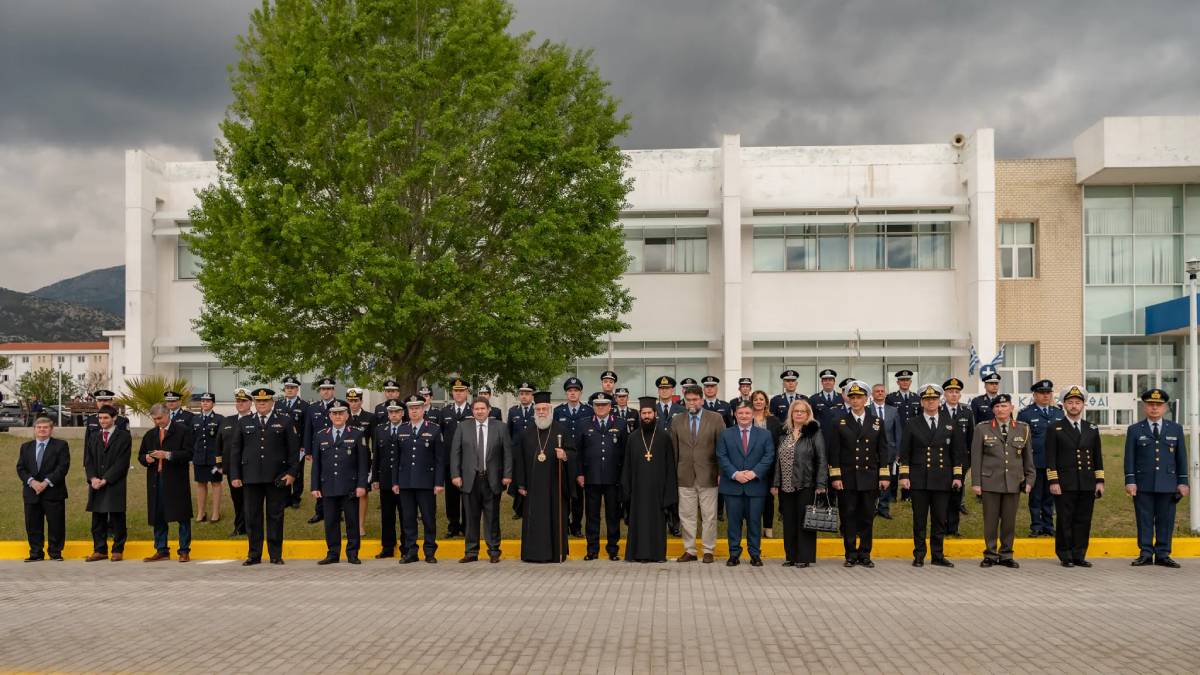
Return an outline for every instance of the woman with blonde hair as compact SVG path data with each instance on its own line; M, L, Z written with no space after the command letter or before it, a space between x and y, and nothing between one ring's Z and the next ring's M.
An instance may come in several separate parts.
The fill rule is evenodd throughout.
M816 495L827 493L828 466L823 435L808 400L798 399L791 403L777 447L776 460L771 493L778 496L780 513L783 525L783 540L786 560L783 566L804 568L816 562L816 532L804 530L803 523L806 506L815 502Z

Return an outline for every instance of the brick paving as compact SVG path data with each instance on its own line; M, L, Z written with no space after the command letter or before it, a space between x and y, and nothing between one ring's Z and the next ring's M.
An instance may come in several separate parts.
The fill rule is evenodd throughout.
M875 672L917 673L1108 672L1193 672L1197 604L1200 598L1200 560L1183 560L1184 569L1131 568L1126 559L1096 560L1094 569L1062 569L1050 560L1026 560L1020 570L980 569L975 560L961 560L957 569L911 568L906 560L879 560L877 569L844 569L832 559L805 570L782 568L777 559L755 569L744 561L737 569L699 563L650 565L573 561L558 567L515 562L460 564L450 560L399 566L393 560L319 567L309 560L244 569L237 563L0 562L0 669L73 671L334 672L354 671L463 672Z

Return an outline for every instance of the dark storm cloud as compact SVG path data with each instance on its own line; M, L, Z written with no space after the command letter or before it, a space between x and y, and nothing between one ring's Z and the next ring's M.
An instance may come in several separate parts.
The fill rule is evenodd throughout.
M784 145L933 142L982 127L995 127L998 157L1070 155L1072 139L1103 115L1200 114L1200 92L1193 67L1200 59L1194 26L1200 25L1200 1L1168 0L1135 3L1103 1L845 0L811 2L776 0L517 0L515 29L594 51L594 60L634 121L623 143L628 148L715 146L721 133L741 133L744 145ZM36 227L44 236L20 239L0 254L0 285L28 290L70 274L121 262L123 148L150 147L162 160L208 157L229 97L226 66L236 60L235 38L245 31L253 0L0 0L0 230ZM60 266L45 266L28 254L49 241Z

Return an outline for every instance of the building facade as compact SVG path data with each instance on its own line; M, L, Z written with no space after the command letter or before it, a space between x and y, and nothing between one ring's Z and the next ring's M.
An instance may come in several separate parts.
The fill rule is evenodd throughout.
M0 356L8 358L10 366L0 371L0 392L6 400L17 396L17 384L21 377L27 373L41 369L53 370L69 374L79 388L89 393L99 388L108 388L112 381L110 367L109 344L105 342L44 342L40 343L10 343L0 344Z

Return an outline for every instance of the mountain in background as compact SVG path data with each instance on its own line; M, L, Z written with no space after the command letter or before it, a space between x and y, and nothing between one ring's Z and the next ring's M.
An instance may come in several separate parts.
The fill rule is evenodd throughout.
M107 341L100 333L106 330L123 328L124 321L122 316L81 305L38 297L0 287L0 343L11 342L54 342Z
M120 317L124 317L125 283L125 269L123 265L92 271L51 284L31 292L29 295L50 300L57 300L93 308Z

